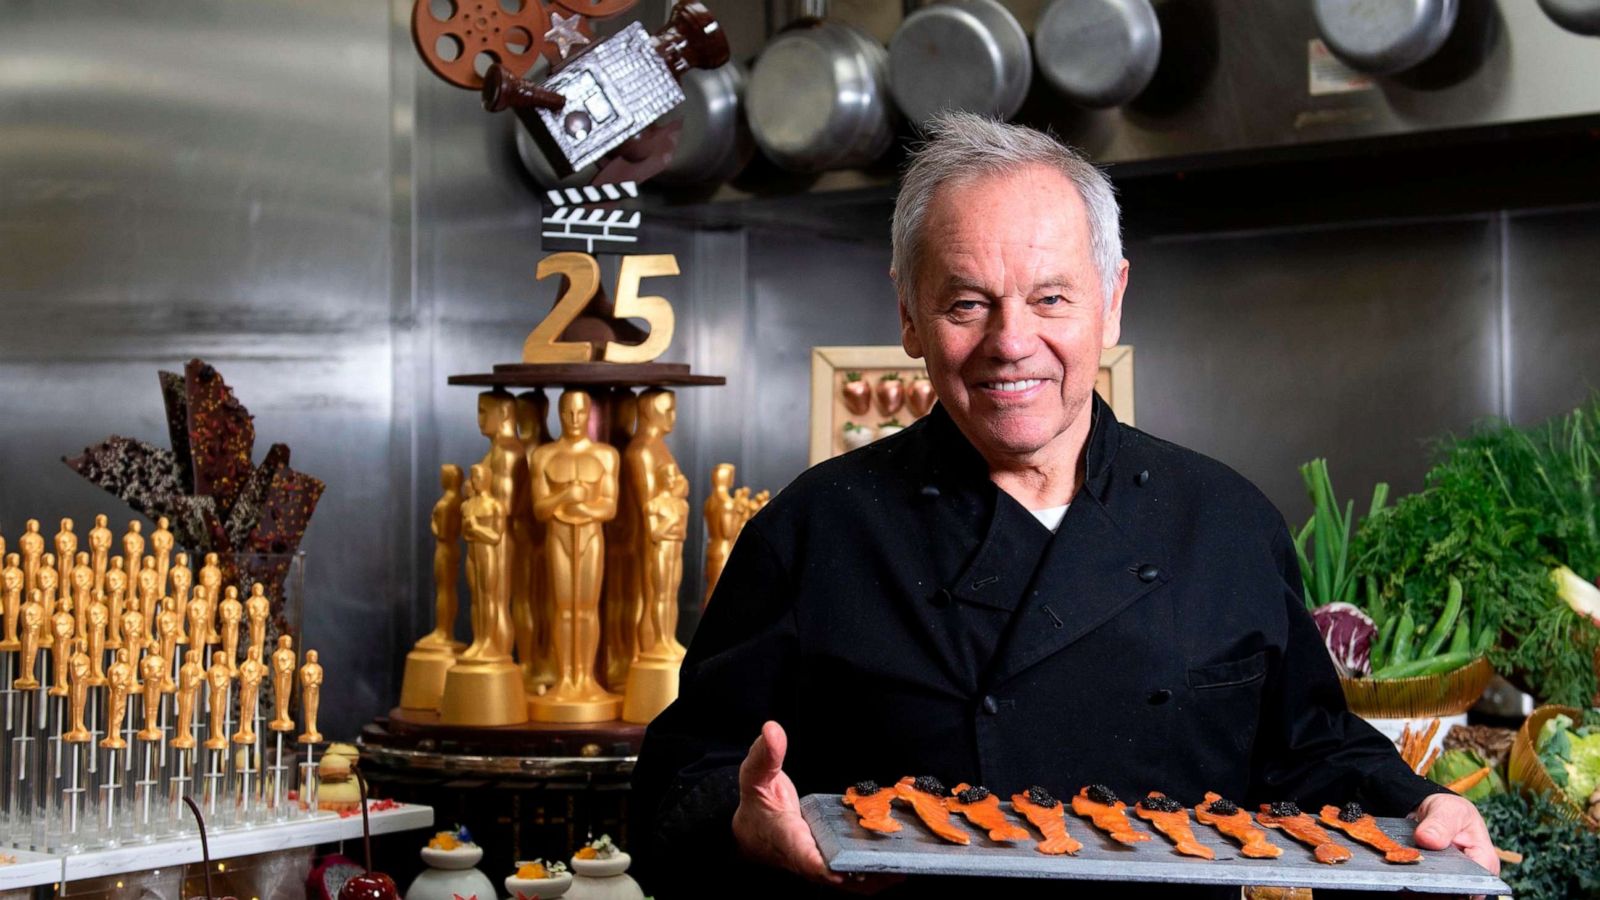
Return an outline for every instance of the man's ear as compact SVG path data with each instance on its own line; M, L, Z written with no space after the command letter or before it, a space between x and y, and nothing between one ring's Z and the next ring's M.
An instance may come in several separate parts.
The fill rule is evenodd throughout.
M1118 274L1113 292L1103 312L1102 325L1102 346L1106 349L1116 346L1120 338L1120 324L1123 298L1127 287L1130 269L1130 263L1125 259L1119 263Z
M908 356L914 359L922 358L924 354L921 340L916 328L916 322L907 307L906 301L902 298L898 305L901 324L901 330L902 346Z

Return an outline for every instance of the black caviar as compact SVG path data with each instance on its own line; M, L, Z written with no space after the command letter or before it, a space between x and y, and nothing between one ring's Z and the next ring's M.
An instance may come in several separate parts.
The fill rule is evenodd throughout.
M881 788L874 780L865 780L854 784L854 790L858 796L868 797L876 794Z
M1210 813L1220 816L1231 816L1235 814L1239 811L1239 807L1233 802L1225 798L1218 798L1210 803L1208 809Z
M1281 801L1276 803L1271 804L1269 808L1271 815L1280 818L1286 818L1301 815L1301 810L1294 802L1286 801Z
M1091 784L1086 791L1086 796L1094 802L1106 805L1113 805L1120 802L1116 794L1108 787L1102 784Z
M1043 787L1035 785L1027 788L1027 797L1030 802L1042 808L1054 808L1060 802Z
M1162 795L1144 797L1139 801L1139 805L1147 810L1164 813L1175 813L1184 809L1183 805L1175 799Z
M980 786L973 786L961 791L957 794L957 798L961 804L972 804L981 802L990 796L990 792L986 787Z
M914 779L913 786L918 791L942 797L949 792L940 780L933 776L921 776Z
M1353 823L1358 821L1365 817L1365 811L1358 802L1348 802L1341 810L1338 815L1339 819L1347 823Z

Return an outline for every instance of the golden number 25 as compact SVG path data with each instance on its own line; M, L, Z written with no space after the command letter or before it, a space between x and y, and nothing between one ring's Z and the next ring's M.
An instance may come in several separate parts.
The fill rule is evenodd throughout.
M553 309L529 334L523 346L522 359L523 363L558 363L591 361L593 347L585 342L560 341L556 340L582 312L593 298L600 284L599 262L587 253L561 252L545 257L538 265L535 276L540 280L556 274L564 277L564 289ZM649 335L637 345L607 342L602 355L602 361L617 363L644 363L659 357L670 345L675 329L675 318L669 301L660 296L639 296L640 281L645 278L680 274L674 255L629 255L623 258L619 272L613 312L615 318L643 319L649 326Z

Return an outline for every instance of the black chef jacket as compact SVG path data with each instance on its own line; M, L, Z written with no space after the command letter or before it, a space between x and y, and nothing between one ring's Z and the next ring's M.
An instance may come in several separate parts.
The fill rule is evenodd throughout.
M801 794L836 793L865 778L888 786L905 774L985 785L1003 798L1036 783L1065 799L1090 782L1107 784L1128 802L1157 789L1191 806L1212 790L1248 806L1287 798L1310 810L1355 799L1377 815L1405 815L1439 787L1411 773L1388 740L1347 710L1333 666L1304 604L1295 553L1281 514L1251 483L1216 461L1121 424L1096 395L1082 486L1054 535L989 480L987 466L941 407L899 434L809 469L742 530L682 667L680 697L650 724L636 769L630 809L639 880L661 900L675 900L710 882L765 899L816 893L796 879L737 862L729 823L737 802L737 770L765 719L778 720L790 738L784 768ZM949 879L905 885L906 896L972 895L971 881ZM1006 897L1053 886L1006 885Z

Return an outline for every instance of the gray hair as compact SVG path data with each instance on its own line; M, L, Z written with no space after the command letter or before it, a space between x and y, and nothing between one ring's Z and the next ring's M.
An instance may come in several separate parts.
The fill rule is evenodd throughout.
M1029 165L1041 165L1057 170L1075 186L1086 207L1093 259L1100 275L1104 301L1109 306L1114 293L1122 254L1119 209L1110 180L1083 155L1046 133L964 111L947 111L934 115L924 126L925 142L915 149L901 183L892 223L893 265L900 302L908 307L916 299L917 275L922 258L921 231L934 196L943 185L963 183L982 176L1004 174Z

